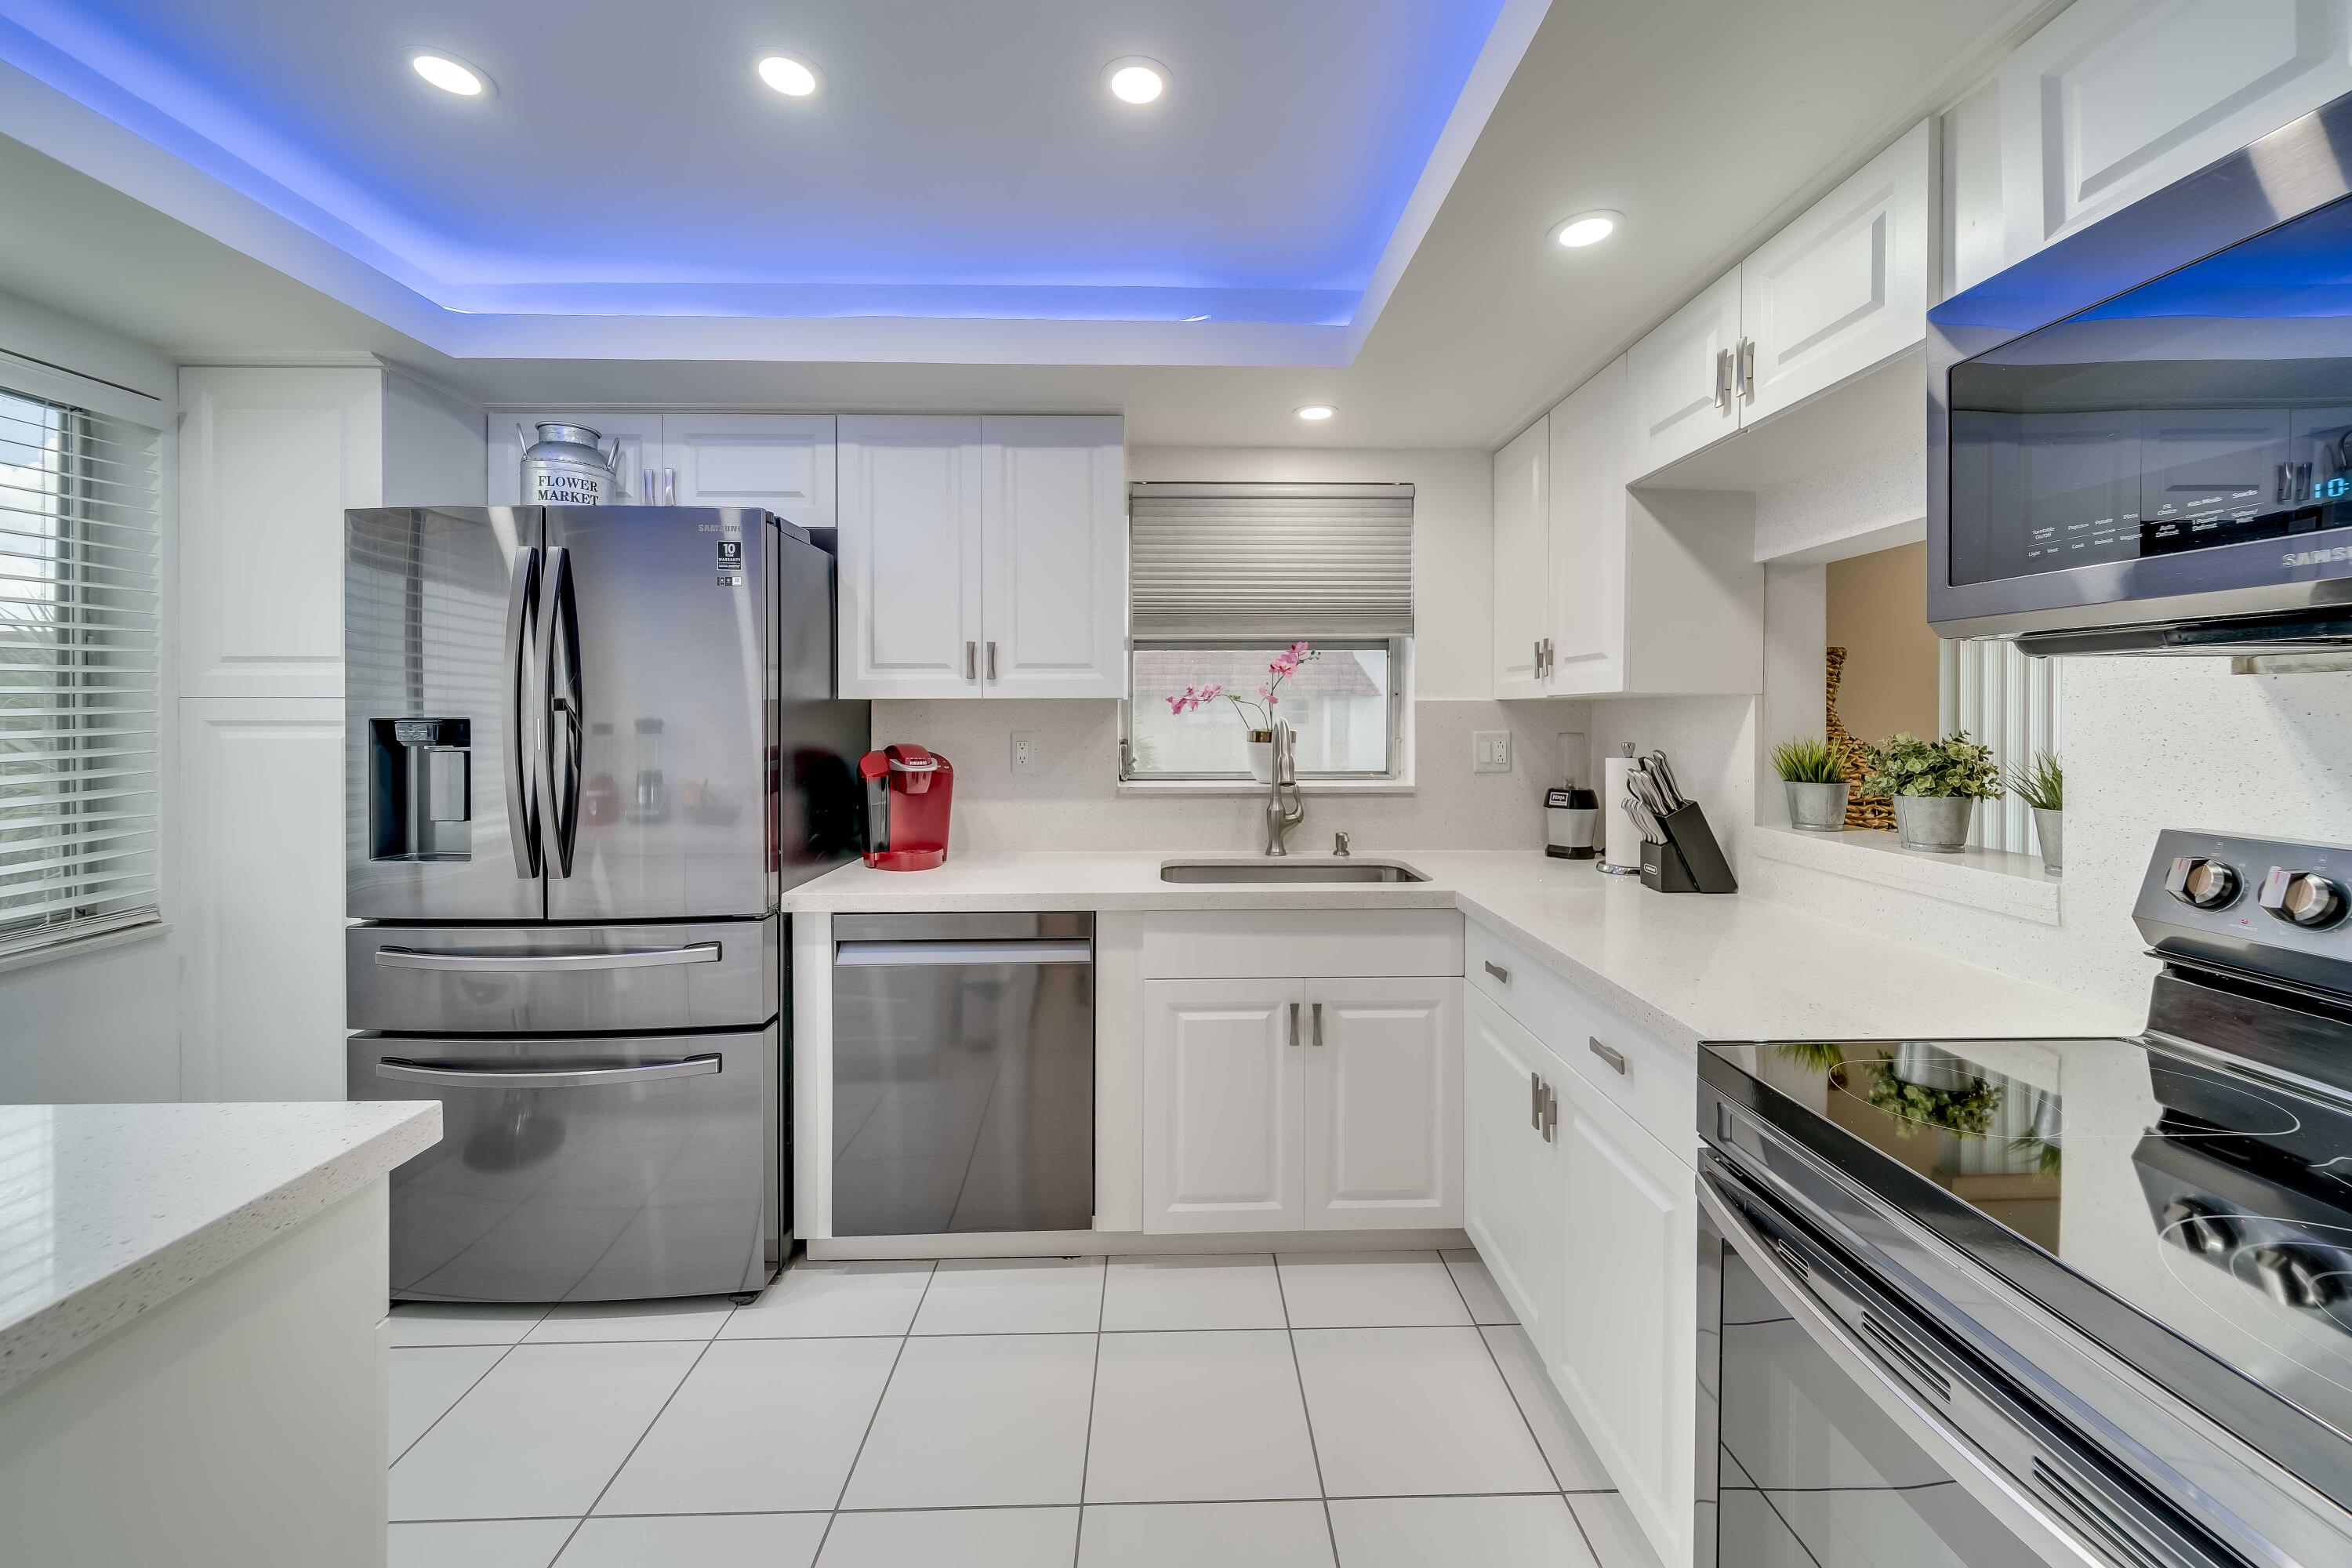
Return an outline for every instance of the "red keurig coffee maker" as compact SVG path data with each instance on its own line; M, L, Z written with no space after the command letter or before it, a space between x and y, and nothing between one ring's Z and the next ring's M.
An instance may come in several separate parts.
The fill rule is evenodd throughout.
M947 857L953 790L953 769L948 759L914 744L897 744L864 754L858 769L866 787L869 847L864 858L866 866L887 870L919 870L940 867Z

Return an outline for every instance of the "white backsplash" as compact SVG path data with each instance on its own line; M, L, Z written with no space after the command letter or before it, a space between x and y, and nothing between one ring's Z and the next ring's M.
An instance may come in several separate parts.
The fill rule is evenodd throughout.
M916 742L948 756L957 770L951 849L974 854L1028 850L1157 849L1187 852L1248 852L1264 847L1264 794L1200 795L1118 787L1118 717L1116 701L875 701L873 742ZM1543 844L1542 792L1559 780L1559 737L1585 732L1592 705L1580 702L1519 703L1461 700L1416 703L1416 784L1411 794L1348 794L1306 788L1306 819L1288 840L1293 853L1328 852L1334 831L1349 832L1357 853L1444 848L1534 848ZM1470 731L1505 728L1513 731L1513 768L1507 774L1475 775L1470 771ZM1020 776L1011 771L1011 733L1014 729L1035 731L1039 752L1034 773Z

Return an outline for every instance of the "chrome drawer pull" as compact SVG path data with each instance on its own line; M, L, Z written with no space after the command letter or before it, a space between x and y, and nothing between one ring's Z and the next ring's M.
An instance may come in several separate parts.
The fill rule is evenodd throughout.
M1323 1025L1324 1005L1320 1000L1312 1004L1312 1026L1311 1044L1317 1047L1321 1047L1325 1045Z
M1532 1070L1530 1075L1530 1128L1541 1131L1543 1124L1544 1089L1539 1075Z
M1506 984L1510 983L1510 971L1490 960L1483 961L1484 969L1500 983Z
M1295 1047L1300 1044L1300 1018L1301 1004L1294 1001L1288 1005L1288 1046Z
M507 973L626 969L718 963L721 957L721 945L714 942L677 948L605 952L434 952L388 945L374 950L377 966L422 970Z
M1588 1047L1591 1052L1599 1058L1621 1076L1627 1072L1627 1059L1622 1052L1605 1045L1595 1037L1588 1037Z
M441 1087L488 1089L545 1089L588 1087L719 1074L721 1059L714 1054L684 1058L601 1068L533 1069L497 1068L442 1067L393 1058L381 1059L373 1068L377 1078Z

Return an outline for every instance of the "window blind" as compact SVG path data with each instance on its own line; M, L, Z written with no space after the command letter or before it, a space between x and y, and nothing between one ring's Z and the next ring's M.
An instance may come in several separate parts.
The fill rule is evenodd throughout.
M1939 647L1939 725L1944 731L1965 728L1976 741L1990 746L2003 770L2026 767L2041 752L2060 753L2063 735L2063 710L2059 682L2061 659L2030 658L2007 640L1944 640ZM2012 791L2000 799L1981 802L1974 815L1969 843L1981 847L2032 854L2037 847L2029 808Z
M0 956L157 919L159 613L156 432L61 404L0 390Z
M1412 485L1139 483L1130 486L1131 632L1137 637L1227 637L1283 642L1300 637L1395 637L1412 632Z

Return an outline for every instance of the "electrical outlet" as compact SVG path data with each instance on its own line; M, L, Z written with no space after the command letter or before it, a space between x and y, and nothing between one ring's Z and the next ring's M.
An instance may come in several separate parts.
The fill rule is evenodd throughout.
M1474 731L1471 739L1471 766L1473 773L1506 773L1511 771L1511 731Z
M1036 772L1038 747L1036 731L1030 730L1011 731L1011 769L1014 774L1031 774Z

